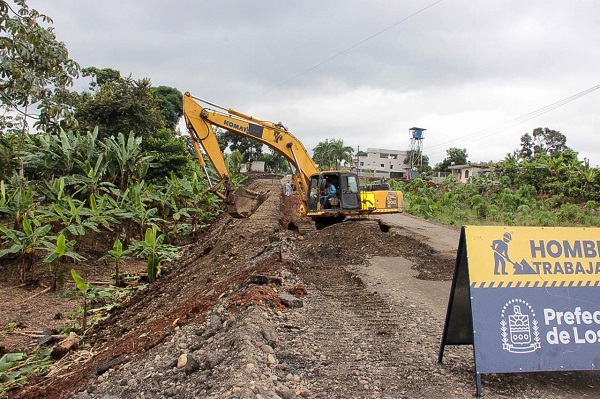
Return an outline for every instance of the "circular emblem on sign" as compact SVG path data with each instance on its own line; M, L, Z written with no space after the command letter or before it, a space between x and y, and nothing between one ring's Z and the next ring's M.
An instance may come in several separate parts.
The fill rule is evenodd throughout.
M500 326L503 350L513 353L528 353L533 352L541 347L539 332L539 326L534 309L526 300L514 298L507 302L502 309Z

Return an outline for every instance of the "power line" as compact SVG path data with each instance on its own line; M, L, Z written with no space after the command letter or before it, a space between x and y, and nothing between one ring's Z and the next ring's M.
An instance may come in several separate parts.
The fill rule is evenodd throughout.
M478 141L496 134L507 129L517 126L528 121L565 105L597 90L600 89L600 84L599 84L568 97L528 113L501 123L494 127L471 133L458 139L445 142L434 145L429 149L445 148L449 145L464 141L468 139L471 141ZM443 151L434 151L429 154L436 154Z
M432 7L443 1L444 0L438 0L413 13L389 26L354 44L344 49L309 68L298 74L276 85L272 88L256 97L261 97L280 87L285 85L303 76L338 57L350 51L372 39L388 31L397 26L418 15Z

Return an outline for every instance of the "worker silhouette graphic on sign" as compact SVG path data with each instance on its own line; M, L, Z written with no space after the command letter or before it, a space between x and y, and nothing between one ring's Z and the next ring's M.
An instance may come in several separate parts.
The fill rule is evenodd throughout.
M512 239L511 233L505 232L502 239L494 240L492 243L491 247L494 252L494 275L506 275L510 274L506 270L506 261L510 262L513 266L514 270L514 274L539 274L539 270L534 269L524 258L519 262L513 262L508 255L508 244Z
M505 232L502 239L494 240L492 243L491 247L494 252L494 274L497 275L501 274L505 275L509 273L506 272L506 260L514 264L510 259L508 253L508 244L512 238L510 233Z

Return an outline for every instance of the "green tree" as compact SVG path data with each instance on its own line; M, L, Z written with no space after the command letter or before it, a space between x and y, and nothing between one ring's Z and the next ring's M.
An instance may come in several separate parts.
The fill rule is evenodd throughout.
M352 147L344 145L343 140L339 139L331 139L333 140L326 139L325 141L319 142L315 148L313 148L313 160L318 164L321 169L339 169L343 161L350 163L352 161L352 157L354 150Z
M522 159L532 160L535 155L544 154L551 156L570 149L566 145L566 136L558 131L547 128L535 128L531 135L525 133L521 138L521 148L518 152L519 157Z
M166 123L166 127L174 131L176 128L179 121L183 114L183 105L182 100L183 96L181 92L175 88L164 86L153 87L153 91L156 97Z
M99 86L98 90L83 96L75 114L82 130L93 130L95 126L99 128L99 138L115 137L120 133L126 135L133 131L137 136L145 139L154 135L167 125L158 101L154 93L149 79L134 80L129 77L109 81Z
M406 158L403 161L404 164L409 164L413 153L416 153L416 157L422 159L422 164L424 167L429 166L429 158L427 155L421 154L421 151L415 150L409 150L408 149Z
M46 117L36 122L36 126L43 128L50 115L54 118L67 118L67 107L57 107L56 103L72 84L79 73L79 65L70 59L66 46L56 38L53 28L49 26L53 21L47 16L28 7L25 0L15 0L11 2L0 0L0 132L19 132L25 134L28 130L28 120L32 112L30 108L37 105L42 111L52 109L52 112L43 112ZM19 159L17 166L22 176L22 163Z
M265 161L265 166L271 170L276 173L285 173L289 171L289 164L285 157L273 150L269 150L269 152L262 154L260 160Z
M468 157L466 149L460 149L454 147L446 150L447 156L441 163L437 164L434 168L435 171L444 172L450 172L449 167L453 165L463 165L467 164L467 157Z
M521 145L521 149L515 154L521 159L528 160L532 160L534 154L533 149L534 145L532 136L526 133L520 138Z
M25 0L14 0L11 5L8 1L0 1L0 40L2 44L0 48L0 93L1 105L4 110L11 110L26 116L29 112L28 107L39 102L51 101L56 94L71 86L74 79L79 75L79 65L69 58L68 51L64 43L58 41L53 28L41 24L52 24L51 18L28 7ZM1 119L4 125L12 116L3 112Z
M225 154L225 162L227 169L230 173L237 174L241 173L241 169L244 162L242 154L238 150L234 150L231 154Z
M149 180L158 181L169 177L172 171L180 178L192 170L194 161L191 157L187 150L186 143L182 138L176 136L175 131L165 128L157 131L155 135L147 138L145 147L146 149L146 154L152 157L153 167L148 170L147 176Z
M236 133L233 133L227 130L218 129L216 133L219 145L224 151L227 147L232 152L238 151L242 156L244 164L255 160L259 160L263 152L262 150L263 144L259 141L248 138Z
M18 166L18 161L17 156L19 141L19 135L14 133L6 133L4 134L0 133L0 180L5 180L11 177ZM0 132L2 132L2 128L0 126Z
M118 83L121 79L121 75L119 71L109 68L103 68L90 67L82 69L82 75L85 77L90 77L91 81L89 85L91 91L93 91L108 83L114 82Z

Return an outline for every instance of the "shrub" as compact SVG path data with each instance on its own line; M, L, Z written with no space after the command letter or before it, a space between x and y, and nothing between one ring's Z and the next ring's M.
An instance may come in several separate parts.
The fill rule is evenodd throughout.
M597 210L598 208L598 206L596 202L591 200L586 202L585 207L586 211L590 214Z
M516 194L519 199L523 200L526 202L535 201L537 195L537 191L535 187L529 184L524 184L518 188Z
M546 211L541 211L536 214L536 220L538 225L541 226L551 226L555 224L556 224L556 222L554 218L550 212Z
M584 215L582 211L577 205L570 203L566 203L561 206L557 215L559 221L565 223L570 223L575 224L582 223Z

